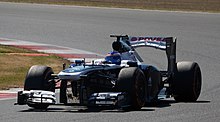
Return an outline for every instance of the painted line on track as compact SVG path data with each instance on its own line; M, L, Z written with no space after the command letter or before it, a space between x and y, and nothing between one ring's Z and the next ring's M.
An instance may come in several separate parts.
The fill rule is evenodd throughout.
M0 102L2 100L15 99L17 97L17 93L18 91L22 91L24 89L22 88L12 88L8 90L1 90L0 93Z
M0 100L11 99L12 98L16 98L17 94L18 93L0 93Z

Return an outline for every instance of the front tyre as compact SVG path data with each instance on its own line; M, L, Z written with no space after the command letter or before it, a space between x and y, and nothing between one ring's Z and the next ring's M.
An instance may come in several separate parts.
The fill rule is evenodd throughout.
M119 73L117 85L117 90L121 92L126 92L130 98L131 99L131 103L129 108L125 108L125 109L138 110L142 108L140 107L143 107L145 103L145 83L146 79L144 74L139 68L135 67L128 67L130 68L125 68L121 69L120 73Z
M178 62L177 65L177 69L175 73L172 86L174 94L174 99L178 102L195 102L198 98L200 94L201 91L202 79L201 71L199 65L195 62Z
M53 74L53 71L51 67L37 65L33 65L29 70L26 76L24 86L24 90L42 90L55 92L55 81L52 79L51 74ZM45 109L50 105L46 104L28 104L29 107L32 107L36 109Z

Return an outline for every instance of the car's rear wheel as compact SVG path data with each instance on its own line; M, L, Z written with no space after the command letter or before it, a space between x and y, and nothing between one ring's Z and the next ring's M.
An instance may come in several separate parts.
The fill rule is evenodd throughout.
M198 64L194 62L178 62L177 65L177 69L175 73L172 85L173 90L174 98L177 102L195 102L198 98L200 94L201 90L202 81L202 77L200 68Z
M126 92L130 98L131 102L130 107L124 109L134 110L138 110L142 108L140 107L143 107L145 103L145 83L146 79L144 74L139 68L135 67L128 67L130 68L125 68L121 69L120 73L119 73L117 85L117 90L121 92Z
M29 70L26 76L24 86L24 90L42 90L55 92L55 82L56 81L52 80L51 74L53 74L53 71L51 67L44 66L34 65ZM32 107L36 109L45 109L50 105L46 104L28 104L29 107Z

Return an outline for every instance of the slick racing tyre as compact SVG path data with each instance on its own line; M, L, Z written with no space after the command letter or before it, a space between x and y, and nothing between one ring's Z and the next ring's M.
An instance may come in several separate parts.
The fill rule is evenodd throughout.
M123 109L135 110L138 110L142 108L140 107L143 107L145 103L145 83L146 79L144 74L139 68L135 67L128 67L130 68L125 68L121 69L121 70L118 77L117 87L117 91L124 92L126 92L130 98L130 107L126 108Z
M178 62L177 65L177 69L175 73L172 86L174 94L174 99L178 102L195 102L198 98L200 94L201 90L202 81L202 77L200 68L198 64L194 62Z
M33 65L29 70L26 76L24 84L24 90L42 90L55 92L55 81L53 80L51 80L51 74L53 74L53 72L52 68L45 66ZM50 105L42 104L28 104L29 107L32 107L38 109L45 109Z

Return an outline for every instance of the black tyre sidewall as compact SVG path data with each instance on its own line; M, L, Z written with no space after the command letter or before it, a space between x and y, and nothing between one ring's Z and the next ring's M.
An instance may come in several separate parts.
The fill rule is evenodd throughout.
M44 66L34 65L29 70L26 76L24 86L24 90L42 90L55 92L55 81L53 81L49 82L49 81L51 78L51 74L53 74L53 71L51 67ZM36 109L44 109L48 108L49 104L28 104L28 106L33 108Z
M128 93L128 94L131 98L131 107L128 109L136 110L141 109L142 105L143 107L145 103L144 92L145 94L145 86L144 81L145 83L146 79L143 72L138 68L136 67L131 67L127 68L124 68L120 71L118 80L117 85L117 91L124 92Z
M200 68L198 64L194 62L178 62L177 67L177 69L175 73L174 78L172 85L173 90L174 94L174 99L178 102L195 102L198 98L200 94L201 90L201 86L202 82L201 72Z
M53 91L54 93L55 89L55 83L53 82L49 82L49 81L51 78L51 74L53 74L53 71L51 67L35 65L31 67L28 72L26 76L24 86L24 90L40 90Z

